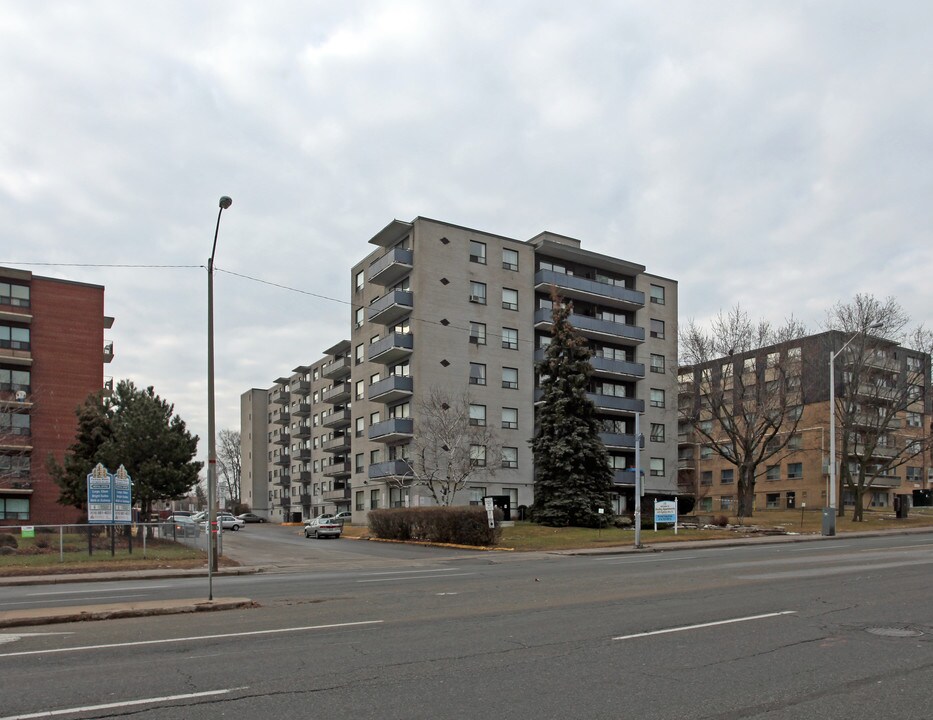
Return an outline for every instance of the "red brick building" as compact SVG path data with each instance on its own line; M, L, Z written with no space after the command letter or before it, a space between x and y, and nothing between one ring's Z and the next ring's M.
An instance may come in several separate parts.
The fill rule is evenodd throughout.
M50 455L60 462L75 436L76 422L75 410L88 396L104 387L103 364L113 359L112 344L105 342L104 331L112 325L114 319L104 315L104 287L38 276L26 271L0 267L0 525L32 525L82 522L84 513L58 504L59 488L47 471L47 459Z

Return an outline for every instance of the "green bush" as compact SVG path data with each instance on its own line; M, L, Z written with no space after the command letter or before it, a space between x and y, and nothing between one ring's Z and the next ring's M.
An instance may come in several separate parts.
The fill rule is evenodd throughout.
M13 534L7 533L0 533L0 547L5 547L18 548L18 542L16 538Z
M368 512L368 522L371 533L380 539L411 540L480 546L492 546L498 544L501 534L499 524L503 518L501 510L495 509L496 528L489 528L485 509L474 506L402 508L376 510Z

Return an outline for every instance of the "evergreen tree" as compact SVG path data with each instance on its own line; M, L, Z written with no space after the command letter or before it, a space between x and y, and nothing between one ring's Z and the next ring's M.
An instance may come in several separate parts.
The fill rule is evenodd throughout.
M546 525L597 527L608 520L612 474L606 450L598 435L599 428L594 404L585 396L592 369L589 360L592 353L585 340L574 329L568 320L572 305L562 305L558 298L554 297L552 316L553 325L551 342L546 348L544 360L538 364L539 384L543 391L543 401L538 407L536 436L531 440L536 471L535 482L535 500L531 517L537 522ZM597 512L601 507L608 512L602 515Z
M78 410L79 430L76 442L71 446L62 467L50 459L52 474L61 487L59 503L83 507L86 500L86 476L98 461L113 471L122 464L133 480L133 502L140 507L143 517L149 517L153 501L173 499L186 495L197 482L202 463L193 460L197 450L198 437L188 433L184 421L177 415L173 415L174 407L154 393L152 386L140 391L131 381L124 380L119 382L112 396L103 400L98 396L93 396Z

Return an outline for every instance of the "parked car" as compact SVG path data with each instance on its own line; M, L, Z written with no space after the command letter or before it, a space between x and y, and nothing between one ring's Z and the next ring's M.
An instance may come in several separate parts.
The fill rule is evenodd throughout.
M251 512L247 512L241 514L236 517L246 523L262 523L266 522L266 519L262 517Z
M197 523L193 521L190 517L182 516L171 516L162 523L162 533L163 537L192 537L197 538L200 534L200 529Z
M349 511L342 511L337 513L333 518L342 523L352 521L352 513Z
M321 515L309 521L304 528L304 533L306 538L317 538L330 537L339 538L342 531L342 523L330 515L325 516Z
M245 525L245 522L229 513L222 513L217 513L217 520L223 530L229 530L238 531L241 527ZM205 516L205 520L200 523L202 527L206 530L207 523L206 514Z

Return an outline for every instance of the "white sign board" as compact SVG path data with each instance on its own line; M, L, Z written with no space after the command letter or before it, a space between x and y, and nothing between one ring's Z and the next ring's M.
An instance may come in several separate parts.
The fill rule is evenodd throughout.
M87 477L87 507L89 524L112 524L132 522L132 481L122 464L116 474L109 473L106 467L99 463Z
M656 501L654 508L654 529L657 530L658 523L674 523L675 535L677 532L677 508L676 501Z
M490 529L495 527L494 512L494 500L490 497L486 497L484 500L489 525Z

